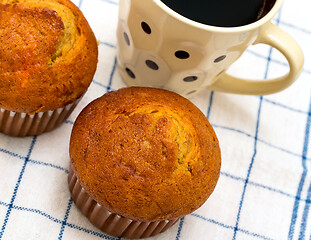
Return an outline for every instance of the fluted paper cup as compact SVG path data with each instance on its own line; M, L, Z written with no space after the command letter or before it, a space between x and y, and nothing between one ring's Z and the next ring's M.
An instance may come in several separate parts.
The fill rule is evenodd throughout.
M80 100L79 99L74 102L70 104L63 108L57 108L59 109L43 112L39 112L34 114L22 113L18 112L10 111L0 108L0 132L4 133L4 134L16 137L21 137L37 135L50 131L56 128L68 118Z
M69 188L72 198L76 205L79 210L89 219L91 223L102 231L107 233L112 236L130 238L144 238L156 235L165 231L175 224L180 218L158 221L151 222L147 221L139 221L133 220L111 212L107 210L104 206L95 201L84 189L81 185L74 172L71 167L68 180Z

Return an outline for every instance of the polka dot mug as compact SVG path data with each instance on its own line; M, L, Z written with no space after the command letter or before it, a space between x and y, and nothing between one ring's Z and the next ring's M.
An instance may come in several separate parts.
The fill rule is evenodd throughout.
M219 27L202 24L186 18L171 9L160 0L119 0L119 18L117 32L118 45L117 49L118 69L125 83L130 86L145 86L163 88L174 91L188 98L192 97L201 90L207 87L212 90L241 94L265 95L280 91L291 85L298 77L303 67L304 59L301 49L293 38L272 23L271 20L281 7L282 0L276 0L272 8L268 10L266 15L253 23L236 27ZM289 64L289 72L285 75L278 78L266 80L248 80L235 77L226 73L227 68L236 61L250 45L260 43L269 45L280 51L285 57Z

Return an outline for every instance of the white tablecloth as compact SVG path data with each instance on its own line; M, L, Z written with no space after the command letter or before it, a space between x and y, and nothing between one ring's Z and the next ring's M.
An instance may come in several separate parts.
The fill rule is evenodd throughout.
M207 115L219 138L222 151L222 165L221 176L214 192L210 198L199 210L187 216L166 232L153 238L158 240L243 239L310 239L311 229L311 215L310 211L311 195L311 152L309 148L311 113L310 91L311 87L311 2L307 0L285 0L281 10L274 20L281 28L292 35L302 47L305 55L305 66L299 79L288 89L280 93L267 96L246 96L226 94L205 90L191 100ZM118 8L118 0L76 0L75 2L82 10L100 42L99 48L100 52L98 68L94 80L87 93L67 122L54 131L35 137L13 138L0 134L0 240L64 239L72 240L103 239L116 239L101 232L90 224L88 220L78 211L71 199L67 186L67 180L69 161L68 146L71 129L77 115L87 103L107 92L125 86L116 70L116 31ZM234 74L246 77L260 78L278 76L286 72L288 68L285 60L280 53L270 47L253 45L229 71Z

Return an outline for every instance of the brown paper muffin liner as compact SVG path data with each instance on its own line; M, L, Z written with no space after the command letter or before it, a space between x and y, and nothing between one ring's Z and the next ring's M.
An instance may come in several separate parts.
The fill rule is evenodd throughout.
M21 113L7 110L0 108L0 132L4 133L4 134L16 137L21 137L37 135L50 131L56 128L67 119L77 105L81 98L63 108L58 108L58 109L45 112L41 112L34 114Z
M68 179L69 187L73 200L78 208L90 221L94 225L102 231L107 233L112 236L130 238L144 238L156 235L165 231L176 223L180 218L158 221L150 222L136 221L108 211L105 207L98 203L92 198L89 195L83 188L79 182L75 174L71 167Z

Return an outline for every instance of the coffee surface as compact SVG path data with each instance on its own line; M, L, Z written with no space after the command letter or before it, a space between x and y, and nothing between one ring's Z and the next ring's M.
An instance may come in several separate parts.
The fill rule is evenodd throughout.
M208 25L223 27L234 27L246 25L256 21L262 17L268 12L269 12L273 5L276 0L207 0L162 0L163 3L176 12L180 14L189 19Z

